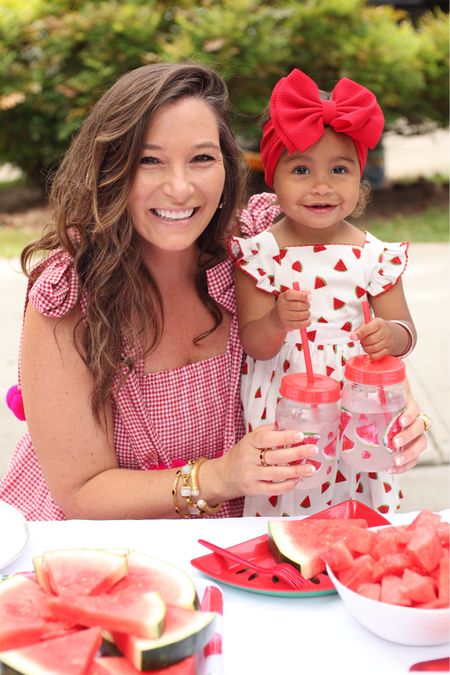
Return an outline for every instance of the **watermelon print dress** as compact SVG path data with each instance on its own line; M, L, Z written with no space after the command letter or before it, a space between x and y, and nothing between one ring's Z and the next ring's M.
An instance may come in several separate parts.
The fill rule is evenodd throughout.
M384 243L367 232L364 246L354 246L346 244L318 245L302 245L280 249L269 229L280 210L274 194L264 193L251 198L247 208L240 213L243 228L261 233L248 239L236 237L230 238L230 249L237 265L254 279L258 289L276 296L297 281L302 289L311 289L311 324L307 330L314 372L333 377L342 383L344 366L347 359L363 352L360 342L351 341L349 334L363 322L361 301L367 297L380 295L394 286L406 268L408 243ZM400 508L401 492L393 475L383 472L359 473L342 461L321 486L308 490L296 488L287 495L277 496L256 496L245 498L244 515L284 516L309 515L350 498L363 502L385 514ZM258 361L248 356L244 364L241 382L241 392L246 429L251 430L261 424L273 423L281 378L289 372L306 371L299 330L288 333L279 353L268 361Z

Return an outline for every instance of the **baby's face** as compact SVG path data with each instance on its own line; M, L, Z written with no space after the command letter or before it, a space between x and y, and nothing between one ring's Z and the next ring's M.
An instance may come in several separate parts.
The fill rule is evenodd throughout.
M289 154L286 150L281 156L274 174L274 187L281 208L287 218L295 224L314 229L324 229L340 223L352 213L358 201L360 182L360 168L355 147L351 139L343 134L327 128L321 139L303 153L297 152Z

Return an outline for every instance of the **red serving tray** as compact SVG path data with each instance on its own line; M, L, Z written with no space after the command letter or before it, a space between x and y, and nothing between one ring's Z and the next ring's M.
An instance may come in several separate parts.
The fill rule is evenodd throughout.
M190 560L193 566L208 576L224 584L248 591L261 594L292 597L308 597L331 594L336 592L331 580L325 572L310 580L306 589L300 591L293 589L284 580L266 575L260 575L251 569L223 558L220 554L212 553ZM308 517L307 519L338 519L365 518L369 527L391 524L386 518L366 505L355 500L348 500ZM265 534L227 548L229 550L259 565L267 566L277 564L269 548L268 535Z

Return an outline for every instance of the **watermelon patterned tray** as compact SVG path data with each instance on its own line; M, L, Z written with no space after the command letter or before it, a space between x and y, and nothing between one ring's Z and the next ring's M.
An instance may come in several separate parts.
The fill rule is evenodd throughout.
M215 553L211 553L191 560L193 566L208 576L222 583L247 591L261 594L285 597L310 597L331 594L336 592L331 580L325 572L309 581L308 587L300 591L292 589L286 582L281 579L258 574L250 567L246 567L230 561ZM378 512L355 500L348 500L308 517L308 519L332 519L365 518L370 528L391 523ZM259 565L266 566L272 565L276 562L270 550L267 535L262 535L227 548L229 550Z

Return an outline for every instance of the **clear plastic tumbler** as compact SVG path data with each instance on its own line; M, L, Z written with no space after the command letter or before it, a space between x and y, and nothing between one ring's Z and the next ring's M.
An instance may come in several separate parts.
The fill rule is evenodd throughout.
M302 459L299 463L309 463L315 465L316 471L312 475L304 478L297 484L296 489L309 489L324 484L334 468L337 460L336 454L338 437L340 385L334 378L314 374L314 382L309 382L306 373L291 373L283 377L280 386L280 393L281 397L277 405L275 424L276 428L302 431L305 437L301 444L312 444L318 447L320 453L313 458Z
M393 454L396 449L393 444L393 437L401 431L400 420L406 403L405 376L405 367L403 361L396 357L388 356L379 360L372 360L367 354L352 357L346 363L344 370L344 382L342 390L339 432L340 448L340 461L344 461L358 471L367 472L385 470L393 466Z

